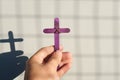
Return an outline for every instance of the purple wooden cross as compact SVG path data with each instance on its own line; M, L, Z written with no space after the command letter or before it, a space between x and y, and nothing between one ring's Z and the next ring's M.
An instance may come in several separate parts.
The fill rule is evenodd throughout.
M70 29L68 28L59 28L59 18L55 18L54 21L54 28L47 28L42 31L45 33L54 33L54 39L55 51L58 50L59 50L59 34L62 33L66 33L70 32Z

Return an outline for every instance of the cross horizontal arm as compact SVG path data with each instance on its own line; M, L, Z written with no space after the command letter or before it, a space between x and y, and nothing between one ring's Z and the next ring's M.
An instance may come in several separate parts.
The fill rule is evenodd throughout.
M16 42L22 42L24 40L22 38L18 38L13 40Z
M10 42L10 40L8 39L2 39L1 41L0 39L0 44L2 42L3 43ZM22 42L24 40L21 38L17 38L19 39L14 39L14 42Z
M0 41L0 42L5 43L10 41L7 39L3 39L1 40Z
M53 27L53 29L49 28L51 29L48 28L46 29L44 29L43 32L46 33L54 33L56 31Z
M68 28L61 28L59 29L60 33L69 33L70 31L70 29Z

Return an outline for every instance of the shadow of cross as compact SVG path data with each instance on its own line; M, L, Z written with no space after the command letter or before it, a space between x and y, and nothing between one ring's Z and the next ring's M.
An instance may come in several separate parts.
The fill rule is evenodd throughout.
M10 49L11 47L10 52L15 52L16 51L15 46L15 42L22 42L24 40L22 38L18 38L14 39L13 32L11 31L10 30L8 34L9 38L8 39L4 39L0 40L0 43L10 43Z
M66 33L70 32L70 29L68 28L60 28L59 25L59 18L55 18L54 21L54 28L47 28L42 31L45 33L54 33L54 39L55 51L58 50L59 50L59 34L62 33Z
M19 50L16 50L15 47L15 42L21 42L24 40L21 38L14 38L13 32L11 31L8 32L8 37L10 38L6 39L2 39L1 38L0 43L9 43L10 45L10 52L8 52L0 53L0 80L12 80L16 78L18 76L25 70L25 66L26 62L28 59L28 57L26 56L21 56L23 55L23 51Z

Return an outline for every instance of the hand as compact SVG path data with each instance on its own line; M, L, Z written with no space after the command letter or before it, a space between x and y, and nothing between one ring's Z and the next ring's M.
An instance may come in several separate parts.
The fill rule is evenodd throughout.
M54 47L52 46L48 46L50 47L45 47L41 49L32 56L28 61L26 67L25 80L60 80L61 77L70 69L72 60L71 54L68 52L62 52L63 50L61 46L60 50L54 52ZM58 67L59 64L59 69Z

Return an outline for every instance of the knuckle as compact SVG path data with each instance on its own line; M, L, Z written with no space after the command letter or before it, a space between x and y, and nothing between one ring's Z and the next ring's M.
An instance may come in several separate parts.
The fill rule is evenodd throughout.
M56 65L58 65L56 61L54 60L53 60L48 64L52 67L56 67Z
M37 63L37 62L36 58L37 60L36 56L34 56L30 58L27 62L29 64Z
M49 65L46 67L46 69L48 73L49 74L54 75L55 73L55 68Z
M39 50L42 52L49 53L49 48L48 47L44 47Z
M68 64L68 69L69 69L73 66L71 64Z
M46 47L43 47L39 50L41 51L45 50Z

